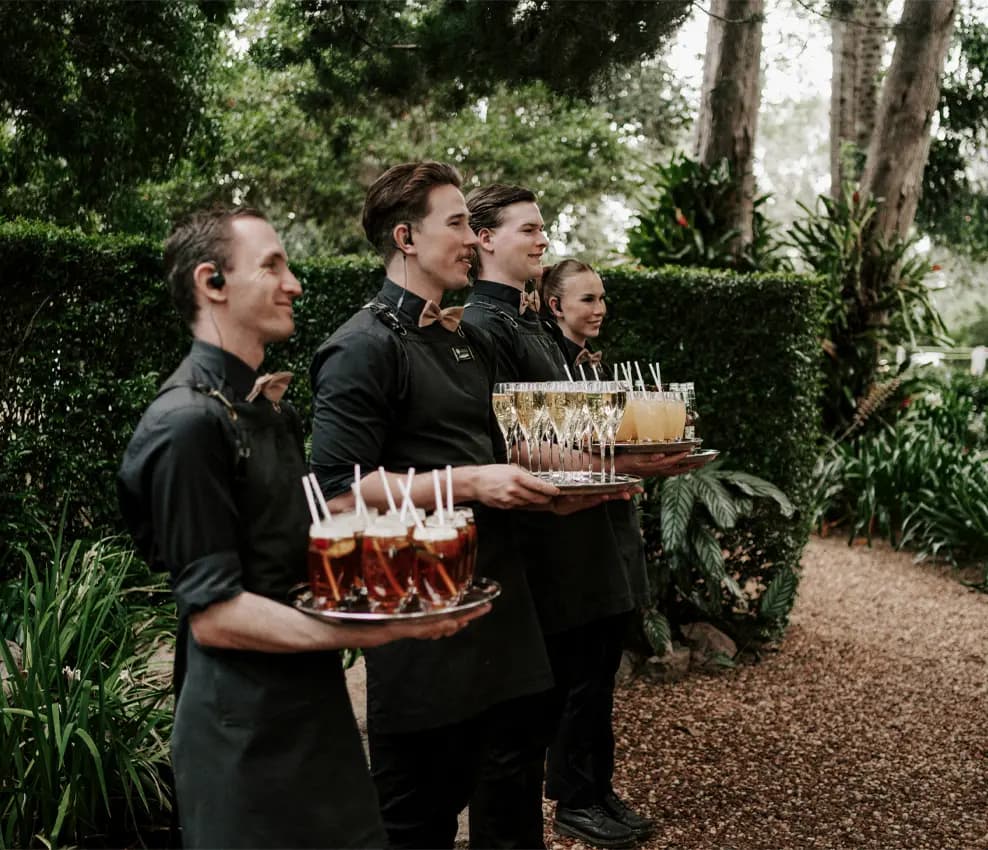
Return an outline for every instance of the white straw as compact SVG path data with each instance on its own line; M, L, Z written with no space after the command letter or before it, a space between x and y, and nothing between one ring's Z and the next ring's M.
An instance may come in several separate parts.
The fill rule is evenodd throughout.
M619 383L620 379L620 375L619 368L618 364L614 364L614 381Z
M312 519L313 524L319 525L320 520L311 489L311 484L307 476L302 476L302 482L306 498Z
M445 525L445 519L439 474L437 469L432 471L433 476L434 490L436 505L436 511L438 515L440 527Z
M308 479L319 506L322 510L324 516L327 520L332 518L332 516L325 499L318 481L314 473L309 472Z
M396 505L387 475L383 466L379 466L378 471L381 480L390 512L397 513L397 509Z
M598 368L596 363L591 363L591 369L593 373L595 380L599 381L600 377L598 372Z
M447 465L445 469L446 473L446 485L447 511L450 516L452 516L454 508L453 494L452 465Z
M661 384L654 364L648 364L651 375L656 386L657 390L661 391Z
M660 365L658 361L656 361L655 366L656 373L657 389L661 392L661 376Z
M406 507L410 508L413 519L417 528L424 527L422 522L411 498L411 481L415 471L411 468L407 485L400 480L397 483L400 491L403 497L402 516L403 521Z
M582 363L578 365L579 372L583 381L587 381L586 372L585 374L584 368Z
M366 509L365 511L361 491L360 464L354 464L354 482L351 489L353 490L357 504L357 513L366 516Z
M633 377L631 372L629 363L623 363L621 364L625 377L625 379L630 386L634 389Z
M564 364L564 368L568 378L572 383L575 380L568 366L569 365Z
M634 365L637 374L641 389L645 391L645 385L639 363L635 361Z

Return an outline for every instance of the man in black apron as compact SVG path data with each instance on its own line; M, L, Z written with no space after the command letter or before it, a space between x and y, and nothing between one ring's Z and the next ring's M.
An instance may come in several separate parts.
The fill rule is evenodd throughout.
M485 333L459 325L459 308L439 309L444 292L466 286L475 242L456 169L439 162L396 165L370 186L363 210L364 233L383 258L388 275L376 297L321 345L311 366L314 391L313 468L327 494L346 494L357 462L366 472L384 466L395 485L411 466L417 470L412 493L417 506L434 507L431 470L452 466L455 500L473 505L479 533L478 575L498 580L504 589L489 615L453 639L429 645L400 643L367 652L368 726L372 774L379 793L385 827L392 847L452 847L459 814L468 802L492 732L503 727L526 729L519 698L548 690L552 681L535 610L513 538L508 509L547 505L558 491L521 469L505 464L505 449L491 407L495 352ZM531 819L531 803L517 799L531 788L524 783L507 789L498 804L516 829L527 829L541 843L541 816ZM387 502L377 473L363 479L362 497L380 508ZM471 812L471 846L490 847L487 836L478 832Z
M614 677L621 657L623 636L633 609L648 602L642 539L633 505L618 501L569 517L540 514L516 514L516 525L556 684L552 697L541 706L547 715L547 735L541 742L504 738L495 748L500 757L492 762L471 805L471 815L482 810L498 785L518 780L505 765L543 764L546 746L550 745L545 794L558 801L555 830L599 847L625 847L650 834L651 824L627 807L612 789L614 743L611 721ZM542 325L535 293L526 293L526 283L541 274L542 255L549 244L534 193L521 187L496 185L473 190L468 197L472 226L478 237L478 277L465 309L464 323L488 330L497 345L498 382L566 380L565 362L558 346ZM620 457L621 471L643 476L667 472L681 456Z
M276 232L258 211L241 208L193 214L176 228L165 247L165 268L174 301L195 336L191 351L165 383L139 423L118 471L119 504L140 552L154 568L170 570L179 617L175 662L176 713L171 752L184 846L214 848L381 847L386 840L344 680L337 648L371 646L406 637L438 637L456 632L464 622L448 618L436 627L335 627L307 617L286 604L292 587L304 580L309 521L300 480L305 472L301 427L294 409L280 400L291 374L258 377L266 344L286 339L294 330L292 303L302 293Z

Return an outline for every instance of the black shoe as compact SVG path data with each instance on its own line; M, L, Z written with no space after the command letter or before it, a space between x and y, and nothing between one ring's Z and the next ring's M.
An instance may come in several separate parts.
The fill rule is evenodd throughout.
M603 848L625 848L634 846L636 842L635 833L627 826L614 819L601 804L595 803L585 808L567 808L559 805L556 810L554 828L557 833L579 839L591 846Z
M630 829L638 839L649 836L654 830L654 822L638 814L632 809L612 791L605 794L602 802L604 808L610 816Z

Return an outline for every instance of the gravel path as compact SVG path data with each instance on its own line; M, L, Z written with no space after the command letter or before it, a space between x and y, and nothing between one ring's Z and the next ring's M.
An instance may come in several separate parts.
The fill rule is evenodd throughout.
M847 547L844 539L812 539L805 552L800 596L782 648L758 663L714 677L694 675L666 687L635 682L619 690L614 719L618 742L617 790L641 811L656 819L658 829L645 848L751 848L969 848L988 849L988 596L968 591L942 568L912 564L911 557L883 545ZM581 844L546 833L548 847L577 849Z

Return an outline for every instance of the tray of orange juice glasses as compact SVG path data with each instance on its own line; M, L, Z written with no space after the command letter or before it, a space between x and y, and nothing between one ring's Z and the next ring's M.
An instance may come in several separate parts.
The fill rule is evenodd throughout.
M310 526L308 557L309 582L296 592L292 604L303 613L333 623L377 623L405 620L425 621L468 611L490 602L500 594L500 586L493 579L473 578L478 538L470 509L462 509L443 522L423 521L423 512L405 519L392 515L381 517L362 515L336 516Z

